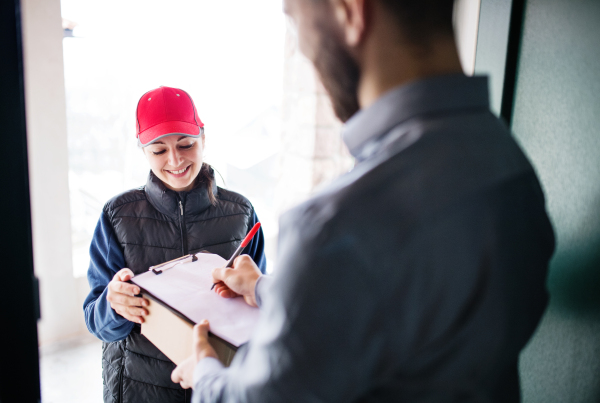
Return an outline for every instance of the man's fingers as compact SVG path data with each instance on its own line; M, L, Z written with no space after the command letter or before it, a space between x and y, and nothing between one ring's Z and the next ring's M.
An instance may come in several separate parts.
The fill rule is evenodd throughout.
M208 320L204 320L196 325L193 330L193 356L195 359L195 363L207 357L212 357L218 359L218 357L215 351L209 342L208 336L209 328L210 328Z
M241 265L251 263L249 262L253 262L252 258L248 255L244 254L245 255L241 255L236 258L233 263L233 268L235 268Z
M228 278L229 272L233 269L224 267L222 268L216 268L212 270L212 275L214 283L223 282Z
M239 294L230 289L225 283L221 282L220 282L215 285L215 289L214 290L216 294L223 298L234 298L239 296Z
M171 380L175 383L180 383L182 388L187 389L193 386L193 375L195 364L194 356L192 355L180 363L171 374Z
M178 383L182 381L182 368L181 366L177 366L173 371L171 375L171 379L173 383Z
M229 288L226 284L222 282L217 282L219 283L215 283L215 292L219 293L221 291L225 289L229 289Z
M217 289L216 288L216 292L220 297L225 298L234 298L239 296L240 295L236 293L230 289L226 286L222 286Z
M196 344L197 342L208 341L208 333L210 329L210 326L208 320L204 319L204 320L194 326L193 337L194 343Z
M208 344L208 340L209 324L208 320L204 320L195 325L193 331L193 345L194 355L197 356L202 348Z

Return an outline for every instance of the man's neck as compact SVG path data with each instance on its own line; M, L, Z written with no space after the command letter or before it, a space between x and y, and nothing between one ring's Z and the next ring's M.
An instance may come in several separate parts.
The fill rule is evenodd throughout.
M361 108L367 108L387 91L412 81L439 75L462 73L462 69L453 37L443 37L432 41L427 51L416 53L414 49L399 43L390 41L365 46L361 66L361 77L358 90L358 97Z

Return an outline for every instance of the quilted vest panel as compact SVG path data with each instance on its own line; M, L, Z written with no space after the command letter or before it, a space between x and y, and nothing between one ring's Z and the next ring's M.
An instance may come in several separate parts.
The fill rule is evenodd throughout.
M151 172L147 184L142 188L128 191L111 199L104 208L124 253L126 266L136 274L147 271L149 267L191 253L206 251L217 254L228 260L248 232L254 210L249 201L239 194L214 186L212 190L218 201L216 206L210 203L205 185L200 184L189 192L178 193L166 188ZM103 344L103 358L104 402L119 403L141 402L154 403L182 403L190 401L192 391L186 391L169 380L175 365L140 333L140 327L136 325L130 335L123 341Z

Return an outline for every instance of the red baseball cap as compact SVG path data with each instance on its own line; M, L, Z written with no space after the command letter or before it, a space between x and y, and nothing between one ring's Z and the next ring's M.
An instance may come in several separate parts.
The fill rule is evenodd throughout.
M200 137L204 132L204 125L198 116L195 106L192 99L187 92L176 88L162 86L144 94L138 102L136 113L137 136L139 146L144 147L154 142L163 137L171 135L181 135L191 137Z

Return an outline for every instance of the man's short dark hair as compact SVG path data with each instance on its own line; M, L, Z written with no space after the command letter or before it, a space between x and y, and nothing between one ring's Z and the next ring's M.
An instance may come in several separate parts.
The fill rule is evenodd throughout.
M389 10L391 14L395 16L401 29L408 40L414 43L427 43L433 36L440 35L453 35L453 26L452 22L453 16L454 0L379 0L383 6Z

